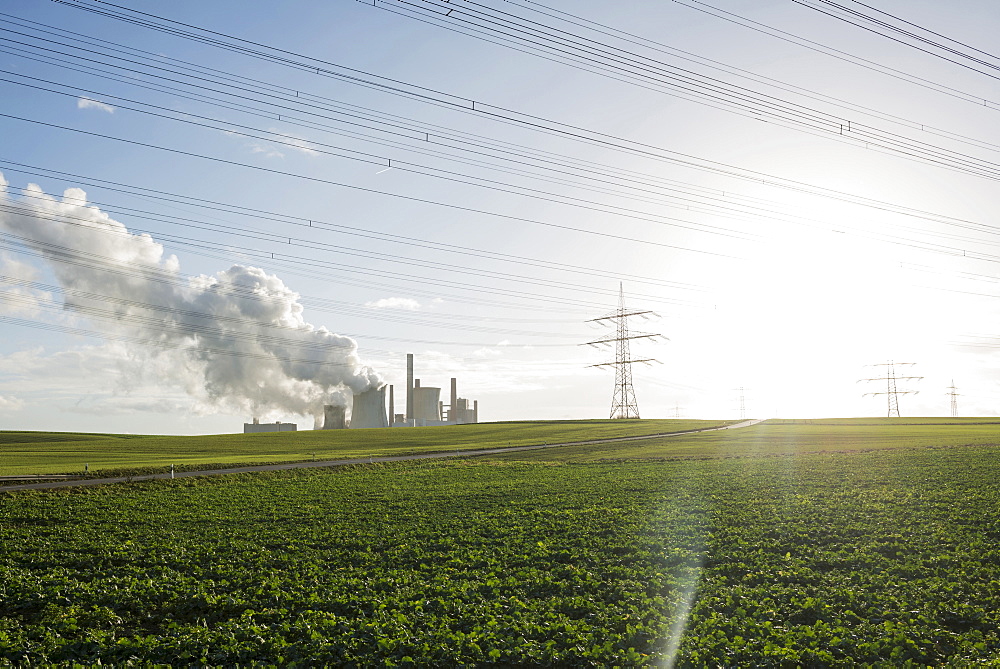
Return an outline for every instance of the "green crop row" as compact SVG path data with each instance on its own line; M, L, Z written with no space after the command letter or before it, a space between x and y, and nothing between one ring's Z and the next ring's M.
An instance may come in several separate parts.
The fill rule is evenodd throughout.
M680 666L797 666L983 663L1000 659L1000 483L1000 447L972 447L783 457L574 464L485 461L407 464L143 483L58 492L6 494L0 501L0 660L16 665L83 663L216 665L457 666L642 666L662 663L675 653Z

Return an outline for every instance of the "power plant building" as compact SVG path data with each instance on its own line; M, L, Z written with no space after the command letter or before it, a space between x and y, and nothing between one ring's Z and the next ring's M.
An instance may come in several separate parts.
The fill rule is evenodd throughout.
M244 434L274 432L284 432L297 431L297 424L276 422L274 423L260 423L258 419L254 418L252 423L244 423Z
M471 409L468 405L470 400L462 398L457 398L448 413L448 423L453 424L473 424L478 422L478 400L474 401Z

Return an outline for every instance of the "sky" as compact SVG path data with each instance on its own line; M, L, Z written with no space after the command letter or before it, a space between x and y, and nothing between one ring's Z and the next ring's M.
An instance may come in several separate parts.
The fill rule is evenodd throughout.
M311 428L323 405L385 382L402 405L406 353L414 353L421 385L443 388L456 376L460 397L479 400L481 421L607 418L614 388L613 347L585 345L613 333L594 320L617 309L620 287L628 308L649 313L628 323L634 332L661 335L632 341L634 385L642 418L885 416L887 401L884 363L895 362L902 416L950 416L953 384L960 416L996 416L1000 407L1000 256L997 215L1000 137L1000 61L988 54L1000 26L1000 6L986 0L879 2L867 5L953 40L982 61L942 58L829 16L824 1L518 2L449 3L355 2L130 2L131 17L174 27L172 33L113 18L114 3L30 1L4 6L0 23L0 429L183 434L239 432L253 417ZM475 11L493 11L486 35L474 33ZM229 49L177 34L209 36Z

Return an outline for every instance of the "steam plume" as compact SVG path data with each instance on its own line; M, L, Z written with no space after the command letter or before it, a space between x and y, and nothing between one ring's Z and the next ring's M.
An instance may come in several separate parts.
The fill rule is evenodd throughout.
M28 185L20 199L9 197L6 181L0 173L0 234L44 259L63 290L64 309L86 318L108 335L129 338L134 370L155 359L157 369L168 363L176 371L174 382L211 409L237 411L261 417L278 412L321 416L323 403L345 403L346 395L381 385L378 374L359 360L356 341L305 322L299 296L279 278L257 267L234 265L213 275L183 278L178 260L147 234L131 234L125 226L86 201L86 192L76 188L66 190L61 200L45 194L37 185Z

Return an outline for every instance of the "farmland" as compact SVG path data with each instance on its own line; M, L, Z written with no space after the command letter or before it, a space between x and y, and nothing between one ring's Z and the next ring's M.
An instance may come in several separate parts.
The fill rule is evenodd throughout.
M545 451L497 456L520 460L559 460L565 462L593 462L605 460L658 460L663 459L735 457L740 458L794 456L815 453L849 452L906 448L941 448L977 445L1000 445L1000 419L916 419L897 419L766 421L750 428L686 435L681 438L674 437L616 444L570 446L561 448L556 453Z
M975 426L937 425L774 425L734 431L675 438L703 445L672 453L660 439L620 445L625 460L609 460L605 445L553 449L495 458L187 479L0 497L0 657L13 664L158 662L175 664L498 665L642 666L661 663L675 653L680 666L991 663L1000 660L1000 482L1000 448ZM862 429L871 429L874 448L863 448ZM844 448L836 448L836 429L845 429Z
M726 424L728 421L692 420L653 420L631 421L594 420L590 421L547 421L500 423L431 427L418 429L305 431L279 433L179 436L116 435L0 431L0 474L81 473L87 465L90 471L163 468L173 464L183 468L203 468L207 465L223 465L282 462L405 454L426 451L442 451L549 443L684 431Z

